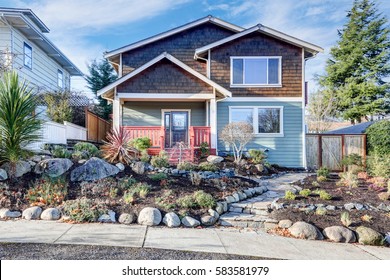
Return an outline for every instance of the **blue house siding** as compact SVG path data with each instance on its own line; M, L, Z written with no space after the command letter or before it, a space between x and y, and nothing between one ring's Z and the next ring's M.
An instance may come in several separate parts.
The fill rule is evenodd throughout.
M226 152L227 150L224 143L220 138L220 134L222 130L229 122L229 106L283 106L283 129L284 135L279 137L259 136L255 136L251 143L247 144L247 149L268 149L268 162L287 167L303 167L303 147L302 102L242 102L220 101L217 106L217 119L218 141L218 152Z

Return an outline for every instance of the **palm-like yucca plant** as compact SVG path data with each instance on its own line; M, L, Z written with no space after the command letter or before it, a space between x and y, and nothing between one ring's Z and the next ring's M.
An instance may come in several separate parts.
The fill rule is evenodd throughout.
M19 79L16 72L4 73L4 77L0 82L0 161L5 162L9 162L10 166L10 177L14 176L17 162L30 154L27 145L37 140L41 137L39 132L41 127L42 122L34 114L37 103L37 98L25 82L19 83Z
M129 164L136 155L138 151L130 146L130 142L131 138L129 131L126 130L121 127L119 130L113 129L108 133L106 137L108 141L104 141L104 145L101 148L103 154L103 158L109 162L113 163L116 162L120 162L125 164Z

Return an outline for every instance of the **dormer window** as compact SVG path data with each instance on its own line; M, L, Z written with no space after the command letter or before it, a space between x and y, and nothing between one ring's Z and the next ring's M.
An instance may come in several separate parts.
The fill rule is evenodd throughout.
M261 56L257 57L231 57L231 87L264 87L281 86L281 57L266 57Z

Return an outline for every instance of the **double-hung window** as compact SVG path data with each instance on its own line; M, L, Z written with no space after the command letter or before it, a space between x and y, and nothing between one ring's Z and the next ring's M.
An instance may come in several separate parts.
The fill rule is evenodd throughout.
M281 57L231 57L231 86L235 87L268 86L281 86Z
M24 43L24 66L28 67L28 68L32 69L32 47L26 43Z
M252 126L254 134L261 136L274 136L279 137L283 136L283 106L232 106L230 108L230 123L235 122L246 122Z
M64 84L63 82L64 78L63 72L60 70L58 70L57 75L57 77L58 87L62 89Z

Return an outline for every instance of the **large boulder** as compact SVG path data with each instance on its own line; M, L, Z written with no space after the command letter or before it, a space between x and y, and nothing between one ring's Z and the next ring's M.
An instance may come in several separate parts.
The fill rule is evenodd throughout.
M356 238L354 232L351 230L345 227L341 226L330 226L332 227L328 227L323 230L323 234L324 236L332 241L336 242L351 243L356 242Z
M211 163L212 164L216 164L221 162L225 159L224 158L220 156L211 155L207 157L207 162Z
M186 216L184 217L183 217L181 221L184 226L189 227L196 227L200 225L200 222L197 220L191 217L187 216Z
M179 227L181 224L180 217L179 219L178 215L173 212L169 212L164 216L163 221L164 224L169 227Z
M46 209L42 212L41 216L40 216L42 220L58 220L61 216L61 212L56 208L50 208Z
M5 219L14 218L18 218L22 215L21 212L17 211L12 211L6 208L2 208L1 210L0 208L0 218Z
M31 171L31 166L28 162L24 161L18 161L16 164L15 172L14 177L18 178ZM7 172L8 176L10 173L10 165L8 161L1 166L2 170L3 169Z
M308 223L304 222L295 222L288 230L293 237L312 240L323 240L324 238L320 231L314 226Z
M142 225L155 226L160 224L162 219L162 216L160 211L156 208L150 207L146 207L141 210L138 216L138 223Z
M58 177L62 175L69 170L73 163L71 160L63 158L55 158L51 159L46 159L41 161L37 164L35 166L35 173L40 174L44 173L45 174L51 177Z
M363 226L359 226L356 230L358 241L361 244L366 245L370 245L379 246L383 245L384 239L384 237L378 232L370 228L365 227Z
M24 210L22 214L22 218L23 218L27 220L32 220L39 219L42 212L42 209L40 207L36 206L32 207L31 207Z
M215 224L218 220L219 219L217 219L213 216L209 215L205 215L201 217L201 223L206 226L211 226Z
M132 171L133 171L138 174L141 175L145 173L146 165L145 163L140 161L141 162L135 162L132 167Z
M115 175L120 171L116 166L112 165L101 159L93 157L86 162L86 163L81 166L74 169L71 173L71 181L94 181Z

